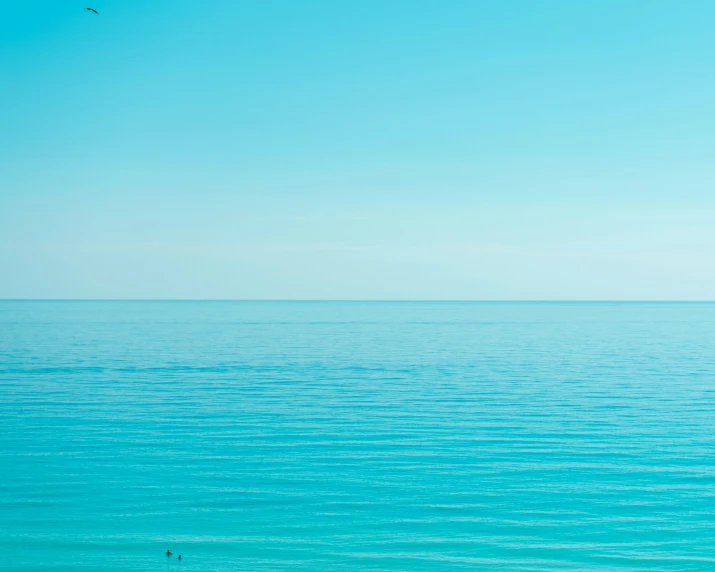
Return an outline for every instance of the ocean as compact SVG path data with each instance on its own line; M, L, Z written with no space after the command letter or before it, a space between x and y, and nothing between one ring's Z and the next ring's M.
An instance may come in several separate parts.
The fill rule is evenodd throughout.
M715 569L715 303L601 303L1 301L0 306L0 571L457 571L682 571Z

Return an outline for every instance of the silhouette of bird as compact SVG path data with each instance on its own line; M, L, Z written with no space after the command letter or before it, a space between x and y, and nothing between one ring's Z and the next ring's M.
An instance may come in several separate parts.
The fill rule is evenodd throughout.
M98 14L98 13L95 9L91 8L87 7L89 8L86 8L86 10L93 12L96 14Z

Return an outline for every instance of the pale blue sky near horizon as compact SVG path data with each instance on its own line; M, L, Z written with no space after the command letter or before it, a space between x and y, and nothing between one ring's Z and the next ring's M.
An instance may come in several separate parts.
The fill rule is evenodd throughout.
M0 298L39 298L713 300L715 293L715 3L703 1L439 0L268 0L256 1L48 0L0 2Z

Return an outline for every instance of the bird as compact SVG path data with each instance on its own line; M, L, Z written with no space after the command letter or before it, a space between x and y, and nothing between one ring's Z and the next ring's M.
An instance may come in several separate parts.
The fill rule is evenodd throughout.
M90 11L96 13L94 14L98 14L97 10L88 7L88 8L85 9L88 11Z

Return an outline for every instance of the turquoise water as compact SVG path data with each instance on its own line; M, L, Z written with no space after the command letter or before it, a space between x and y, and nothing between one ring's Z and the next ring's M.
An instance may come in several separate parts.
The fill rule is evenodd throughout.
M208 571L577 570L715 570L715 304L97 302L0 302L0 570Z

